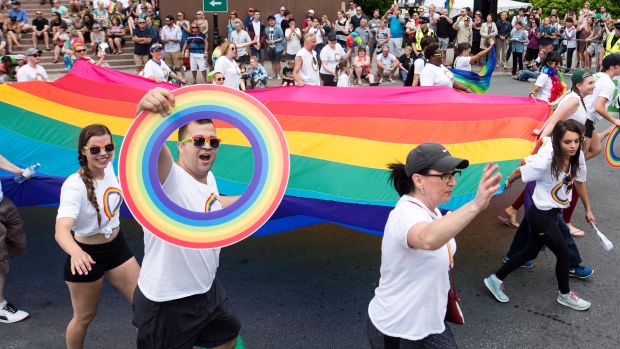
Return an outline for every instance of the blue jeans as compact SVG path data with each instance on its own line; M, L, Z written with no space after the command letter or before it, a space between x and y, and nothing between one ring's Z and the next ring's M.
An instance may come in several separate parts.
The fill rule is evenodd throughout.
M407 71L405 71L401 69L399 69L399 72L402 79L404 82L407 78Z
M262 48L258 50L256 49L252 46L251 49L251 56L255 56L260 60L258 61L263 61L264 59L264 51Z
M540 72L536 72L528 70L520 70L518 76L518 80L521 81L526 81L530 78L537 79L537 78L540 74Z

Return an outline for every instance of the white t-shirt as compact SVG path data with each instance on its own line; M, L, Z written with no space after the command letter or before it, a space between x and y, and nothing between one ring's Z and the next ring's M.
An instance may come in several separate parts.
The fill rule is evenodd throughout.
M387 57L382 54L384 53L379 53L377 56L377 60L379 60L387 70L389 68L394 64L394 62L398 60L393 54L390 53L389 52Z
M37 64L36 69L31 67L27 65L23 65L17 73L17 81L20 82L33 81L37 80L40 81L44 81L48 80L48 76L45 70L42 66L38 65Z
M245 30L241 30L238 33L235 29L231 34L231 41L233 41L236 45L237 43L237 52L240 57L245 55L247 51L248 47L249 46L239 47L239 43L240 44L248 43L252 41L248 34Z
M119 184L111 161L104 171L104 178L100 180L93 179L93 183L101 217L101 222L100 227L98 224L97 213L95 208L88 199L87 190L81 176L77 173L70 175L63 184L61 189L60 202L58 210L57 219L64 218L72 218L76 220L72 229L76 236L90 236L98 233L105 234L108 238L111 234L113 229L120 225L119 218L119 212L123 199Z
M349 78L347 74L346 73L344 74L340 74L338 78L337 85L337 87L349 87Z
M425 58L416 58L418 59L414 60L414 74L421 74L422 71L425 66L426 63Z
M167 81L168 77L171 72L171 69L167 65L163 59L158 63L151 59L144 65L144 77L148 78L152 77L157 78L163 81Z
M444 86L453 87L454 77L453 73L449 69L442 65L438 66L429 63L425 65L420 74L420 86Z
M471 71L471 57L468 57L458 56L454 62L454 68L469 71Z
M544 73L540 73L536 80L535 85L540 87L539 93L537 98L544 101L549 102L551 90L552 88L552 81L550 77L546 74Z
M412 340L419 340L431 334L442 333L445 329L444 322L447 304L447 295L450 288L449 279L449 270L450 258L447 245L433 251L422 250L410 247L407 242L408 230L419 222L432 222L434 218L442 217L437 208L433 215L419 200L404 194L389 215L382 240L380 276L379 286L375 289L375 296L369 304L369 317L375 327L385 335ZM456 250L456 242L452 238L449 243L453 254Z
M320 53L320 58L322 62L327 60L327 65L331 70L335 72L339 63L341 59L345 54L345 52L342 47L337 43L334 50L328 45L323 47ZM332 74L324 69L324 63L320 69L320 74Z
M536 187L532 198L537 208L541 210L549 210L555 208L564 208L569 207L572 195L571 191L567 190L569 184L565 182L566 173L560 172L559 177L553 177L551 171L551 167L553 155L553 149L551 137L545 137L542 145L537 154L531 155L525 158L526 164L521 167L522 181L527 182L536 181ZM573 180L585 183L587 171L584 154L580 150L579 163L580 168L575 177L569 181L574 190Z
M156 302L163 302L208 292L215 277L219 262L220 249L189 249L170 244L156 236L144 228L145 253L139 277L138 284L143 294L149 299ZM188 210L199 212L205 212L206 202L213 196L219 198L219 194L214 176L210 171L207 177L207 184L199 182L175 163L172 167L168 177L162 186L163 190L174 203ZM222 209L222 203L217 198L211 207L211 212Z
M316 57L316 53L313 49L311 54L307 49L303 48L297 52L296 57L302 57L303 63L298 73L300 78L304 84L316 86L320 86L319 66L318 61ZM288 51L288 45L287 48Z
M588 109L588 119L589 119L595 122L603 119L603 117L595 111L597 98L602 97L606 99L605 108L606 110L611 105L616 89L616 87L612 80L606 73L601 72L594 74L596 85L593 94L584 97L584 101Z
M296 35L293 33L292 35L290 28L287 28L285 32L286 48L287 54L292 55L296 55L301 49L301 45L300 38ZM295 28L295 32L300 35L301 35L300 29L299 28ZM286 37L290 34L290 39L286 41Z
M587 117L587 112L582 104L580 96L572 91L565 96L564 96L558 104L557 108L559 109L565 102L571 99L576 99L578 103L578 107L577 111L568 117L567 120L572 119L580 123L585 125Z
M316 36L317 44L322 44L323 42L323 36L321 33L321 28L315 28L313 27L309 29L308 32L314 34L315 38Z
M257 41L260 42L260 38L261 34L260 28L261 24L260 20L257 22L253 20L251 23L253 27L255 35L258 39Z
M225 56L221 56L218 60L217 58L214 68L214 71L223 73L225 78L224 85L235 89L239 89L241 72L239 67L235 61L229 59Z

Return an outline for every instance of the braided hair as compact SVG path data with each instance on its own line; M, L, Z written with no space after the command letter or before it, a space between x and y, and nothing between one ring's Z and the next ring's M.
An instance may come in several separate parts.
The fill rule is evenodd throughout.
M580 98L582 104L586 113L587 113L587 108L584 101L583 96L581 95L577 86L577 84L574 84L571 89L571 91L578 95Z
M112 139L112 135L110 131L105 125L99 124L94 124L86 127L80 132L78 143L78 160L80 167L78 173L81 177L87 189L87 198L96 210L97 214L98 225L100 226L101 222L101 214L95 191L95 187L91 170L88 166L87 157L82 152L88 141L88 140L94 136L98 136L109 135Z

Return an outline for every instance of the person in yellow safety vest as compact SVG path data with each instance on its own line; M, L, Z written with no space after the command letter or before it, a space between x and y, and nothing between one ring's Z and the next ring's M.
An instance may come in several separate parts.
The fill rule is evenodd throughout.
M425 36L435 37L435 33L434 30L429 28L429 17L420 17L420 24L418 28L415 33L414 38L416 43L414 48L414 52L415 56L422 52L421 41Z
M610 54L616 53L620 53L620 21L615 23L615 30L613 35L610 34L604 44L599 58L599 65L601 65L603 58Z

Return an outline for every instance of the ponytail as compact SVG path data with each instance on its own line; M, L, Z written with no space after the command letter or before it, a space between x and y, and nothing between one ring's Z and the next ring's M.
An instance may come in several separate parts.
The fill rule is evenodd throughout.
M399 162L393 163L387 165L388 169L391 169L388 181L392 183L399 196L401 196L412 193L415 187L411 177L407 175L405 169L405 165Z

